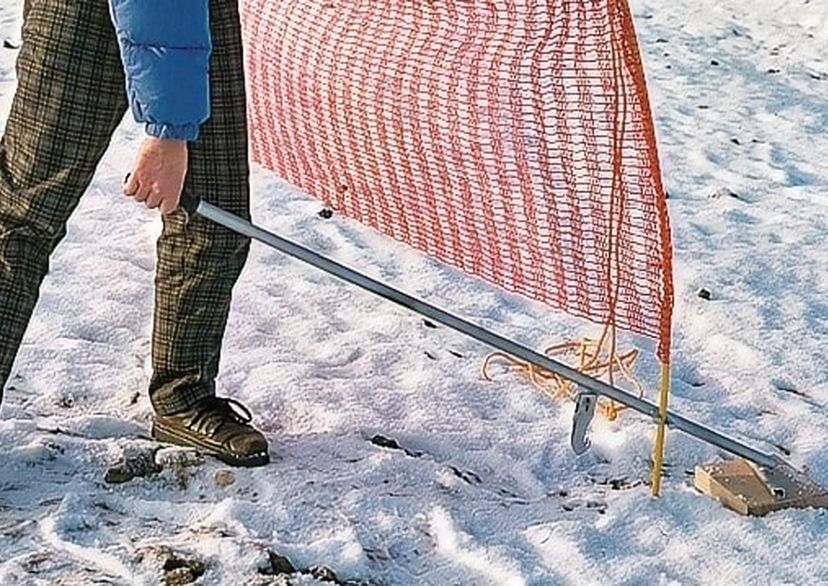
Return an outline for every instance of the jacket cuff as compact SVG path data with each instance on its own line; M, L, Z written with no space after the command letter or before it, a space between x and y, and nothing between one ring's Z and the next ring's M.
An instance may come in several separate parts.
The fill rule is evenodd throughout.
M191 123L180 125L168 124L146 123L146 133L151 136L162 139L193 141L197 139L199 134L199 125Z

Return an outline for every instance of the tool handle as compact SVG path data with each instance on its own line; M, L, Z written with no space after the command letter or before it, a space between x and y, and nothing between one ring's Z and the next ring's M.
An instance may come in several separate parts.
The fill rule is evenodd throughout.
M201 199L198 197L193 195L185 189L182 193L180 199L180 207L186 211L188 215L192 216L192 215L196 214L201 203Z

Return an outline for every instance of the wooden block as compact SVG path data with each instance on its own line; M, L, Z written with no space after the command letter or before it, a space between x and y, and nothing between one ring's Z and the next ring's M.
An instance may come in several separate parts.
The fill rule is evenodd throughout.
M828 508L828 492L814 482L803 473L796 470L781 460L778 465L770 469L762 469L743 459L738 458L697 466L695 470L695 486L698 490L743 515L762 516L770 512L787 508Z

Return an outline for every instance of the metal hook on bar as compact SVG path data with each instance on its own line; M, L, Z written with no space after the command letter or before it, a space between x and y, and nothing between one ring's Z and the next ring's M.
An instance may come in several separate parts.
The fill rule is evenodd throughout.
M575 409L573 417L573 423L570 440L571 446L576 455L582 455L589 449L591 442L587 435L589 427L593 418L598 399L596 394L588 392L582 392L577 395L575 403Z

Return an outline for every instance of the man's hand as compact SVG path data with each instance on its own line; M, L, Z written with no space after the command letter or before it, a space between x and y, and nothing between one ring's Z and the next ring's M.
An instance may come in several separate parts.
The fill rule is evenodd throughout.
M124 194L146 204L149 209L158 208L164 214L169 214L178 208L188 165L188 150L186 141L162 139L149 137L144 140L139 151L133 171L123 189Z

